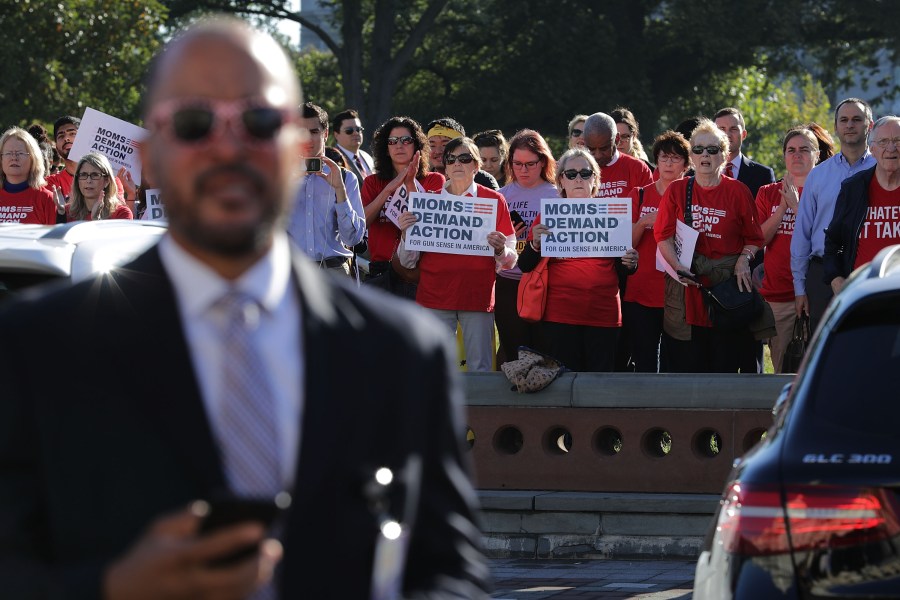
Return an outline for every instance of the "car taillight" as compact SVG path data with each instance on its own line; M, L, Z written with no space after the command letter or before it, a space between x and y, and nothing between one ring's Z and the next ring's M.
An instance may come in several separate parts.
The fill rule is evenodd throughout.
M781 490L776 486L764 486L735 483L728 489L717 525L717 531L727 552L743 555L766 555L818 548L831 548L870 543L900 534L900 523L887 491L880 489L833 487L823 486L790 486L785 489L783 505Z

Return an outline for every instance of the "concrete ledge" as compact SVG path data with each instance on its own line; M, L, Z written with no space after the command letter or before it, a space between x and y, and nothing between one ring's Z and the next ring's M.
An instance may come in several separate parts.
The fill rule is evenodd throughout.
M718 502L718 496L707 494L606 493L482 490L478 492L482 507L482 541L488 555L497 558L591 558L666 557L693 558L697 556Z

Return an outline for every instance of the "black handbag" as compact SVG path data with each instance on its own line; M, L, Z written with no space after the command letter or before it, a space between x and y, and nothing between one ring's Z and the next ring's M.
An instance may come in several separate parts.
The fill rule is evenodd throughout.
M761 315L764 309L763 299L755 289L740 291L736 277L730 277L724 281L712 286L702 286L701 289L704 295L709 313L713 326L722 329L739 329L747 327L755 319Z
M792 338L787 346L782 360L781 373L796 373L799 369L805 354L811 337L809 316L804 313L795 319Z

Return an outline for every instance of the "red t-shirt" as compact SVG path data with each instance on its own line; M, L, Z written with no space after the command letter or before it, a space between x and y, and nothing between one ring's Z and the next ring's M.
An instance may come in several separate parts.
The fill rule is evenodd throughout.
M15 223L56 225L56 206L51 193L47 188L36 189L29 187L20 192L9 192L0 187L0 223Z
M746 245L761 247L763 243L762 233L756 218L754 201L746 185L734 179L722 177L720 185L710 188L704 188L694 183L692 195L692 219L694 229L699 231L695 253L713 259L739 254ZM675 236L676 221L683 220L688 178L683 178L672 183L668 188L661 202L654 232L657 243ZM687 324L711 327L700 291L695 286L687 286L685 296Z
M548 279L547 298L543 321L567 324L601 327L621 327L621 311L617 273L615 267L615 259L609 258L590 257L588 258L550 258L548 264ZM541 222L541 214L535 218L533 226ZM529 230L528 240L533 240L533 234Z
M601 167L601 181L597 197L616 197L625 198L629 196L632 190L637 187L643 187L653 182L651 171L648 166L641 160L619 152L618 157L614 163Z
M401 233L399 229L386 217L382 208L376 220L368 226L368 246L370 257L373 262L389 261L399 242ZM361 192L362 205L367 206L374 201L384 188L390 183L391 179L383 179L374 174L365 178ZM424 177L418 180L426 192L433 193L441 193L445 179L440 173L427 173Z
M74 176L69 174L65 169L58 173L51 175L46 178L47 184L47 188L52 191L54 186L59 187L67 199L69 198L74 181ZM124 201L124 187L120 179L116 176L115 181L117 189L117 196L119 200Z
M635 302L651 308L662 308L664 304L664 274L655 268L657 243L653 233L653 227L649 227L644 233L636 248L640 259L637 271L628 277L624 300L628 302ZM645 187L632 189L632 222L636 223L643 215L657 211L662 198L653 182ZM639 207L640 189L644 189L643 202Z
M764 276L760 292L768 302L794 302L793 278L790 263L790 248L796 215L792 208L787 208L772 240L766 247L764 257ZM760 225L769 219L777 210L781 203L782 182L764 185L759 189L756 199L757 220ZM802 186L798 191L798 198L802 191Z
M114 208L108 219L126 219L130 220L133 219L133 213L126 205L120 204ZM82 219L85 221L92 221L92 216L90 212ZM68 213L68 206L67 209L67 220L70 219Z
M479 256L448 254L433 252L422 252L419 259L420 275L416 298L418 304L432 309L486 312L492 312L494 307L495 258L491 256ZM514 234L507 204L502 194L480 185L476 185L477 197L494 199L497 203L495 230L509 236Z
M884 189L879 183L877 177L873 177L869 186L868 211L860 231L856 259L854 265L854 269L873 260L878 252L888 246L900 243L900 189L889 191Z

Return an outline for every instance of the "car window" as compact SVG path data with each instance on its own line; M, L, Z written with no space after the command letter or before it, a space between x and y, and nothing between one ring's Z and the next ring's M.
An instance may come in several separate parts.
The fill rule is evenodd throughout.
M812 389L813 410L817 417L836 425L860 431L890 435L900 438L900 402L897 397L900 386L900 297L893 294L888 297L878 297L861 304L839 324L822 348L822 356L814 371L806 374L814 378Z
M24 291L46 283L59 281L65 279L58 276L44 274L26 273L6 273L0 272L0 305L21 296Z

